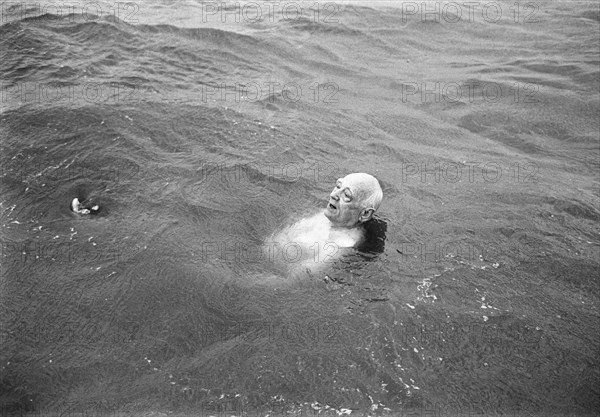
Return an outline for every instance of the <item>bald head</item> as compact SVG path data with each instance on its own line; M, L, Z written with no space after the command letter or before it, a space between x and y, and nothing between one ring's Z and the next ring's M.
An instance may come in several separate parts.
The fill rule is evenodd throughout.
M375 211L379 208L383 195L380 185L376 178L366 173L352 173L343 178L337 179L336 186L330 195L330 199L324 214L335 226L348 227L352 227L371 219Z

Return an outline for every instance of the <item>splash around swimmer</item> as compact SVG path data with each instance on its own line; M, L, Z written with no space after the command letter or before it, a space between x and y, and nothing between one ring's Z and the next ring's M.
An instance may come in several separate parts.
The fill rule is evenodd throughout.
M78 198L74 198L71 203L70 206L71 211L77 214L85 215L88 214L98 214L100 207L97 205L90 205L88 201L81 202Z
M383 194L378 181L373 176L363 173L353 173L337 180L335 187L331 193L326 207L314 215L300 220L269 237L265 242L270 249L268 255L275 259L281 259L288 269L300 271L308 270L316 272L344 254L351 248L357 248L365 241L367 230L366 226L373 219L373 215L380 205ZM286 252L293 247L293 257Z

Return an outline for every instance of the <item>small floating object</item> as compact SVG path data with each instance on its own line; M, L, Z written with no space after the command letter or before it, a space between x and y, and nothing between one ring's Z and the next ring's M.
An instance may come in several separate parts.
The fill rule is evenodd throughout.
M72 211L78 214L97 214L101 208L97 205L95 205L90 207L85 205L81 202L80 202L78 198L74 198L71 203L70 207Z

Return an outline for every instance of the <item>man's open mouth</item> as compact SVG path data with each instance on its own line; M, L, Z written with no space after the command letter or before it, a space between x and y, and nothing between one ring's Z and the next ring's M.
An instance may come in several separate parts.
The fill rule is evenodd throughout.
M328 208L335 210L337 210L337 208L331 203L329 203L328 206Z

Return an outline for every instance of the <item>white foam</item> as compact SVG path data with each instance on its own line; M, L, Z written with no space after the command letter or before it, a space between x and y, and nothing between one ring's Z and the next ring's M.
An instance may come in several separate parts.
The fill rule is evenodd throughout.
M363 232L361 228L333 228L331 223L325 216L322 211L310 217L304 218L295 223L272 235L265 241L270 250L269 256L274 262L285 265L289 271L303 271L316 272L323 271L327 265L331 264L343 254L347 249L355 246L362 238Z

